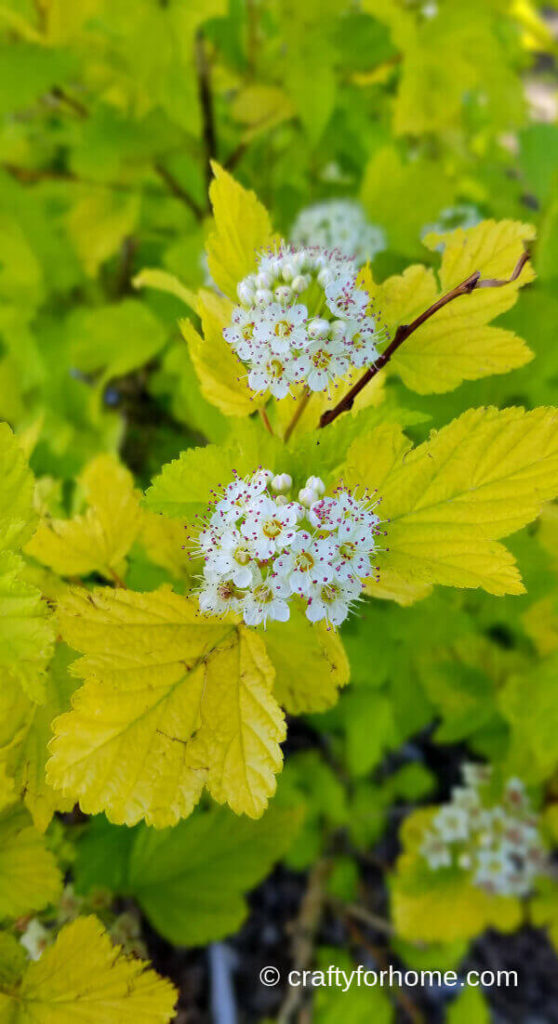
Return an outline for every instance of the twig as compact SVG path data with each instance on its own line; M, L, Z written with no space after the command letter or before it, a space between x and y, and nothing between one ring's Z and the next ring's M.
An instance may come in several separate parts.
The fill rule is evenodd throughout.
M378 373L390 360L401 344L424 323L442 308L460 296L470 294L475 290L479 288L502 287L512 282L518 278L523 268L530 258L528 253L524 252L517 263L511 276L506 279L488 279L482 280L480 271L476 271L446 294L442 296L432 305L409 324L403 324L398 327L391 342L372 367L368 368L362 376L333 409L324 411L318 425L320 429L334 421L340 414L351 409L357 395Z
M191 211L198 220L203 220L204 216L204 212L197 202L193 198L183 187L169 170L159 162L154 163L154 169L167 186L173 195L184 203Z
M316 934L321 920L325 895L325 885L332 868L331 862L325 858L316 862L309 876L307 888L302 900L298 917L294 925L292 947L294 968L300 971L308 969L312 961ZM277 1024L289 1024L294 1018L306 994L306 989L303 985L290 987L277 1016Z
M297 405L296 409L292 418L286 429L284 437L284 442L287 443L296 427L306 408L311 396L311 392L306 387Z
M328 901L332 908L343 914L359 920L367 925L372 929L388 936L392 936L396 933L393 925L388 921L380 917L367 909L356 904L345 904L338 900L330 897Z
M114 569L109 567L109 573L111 577L114 582L116 588L127 589L126 584L124 581L117 573Z
M379 965L381 969L389 969L389 958L383 949L370 942L361 932L354 922L349 919L346 920L347 927L355 943L361 946L368 951L373 958ZM425 1024L424 1018L421 1012L404 989L392 986L393 995L395 999L406 1013L412 1024Z
M258 411L266 430L271 436L275 436L273 429L268 416L267 412L264 407L260 407Z
M88 118L89 112L86 106L81 101L70 95L60 87L56 86L51 89L51 94L55 99L64 104L74 111L82 119Z
M212 178L211 161L217 158L217 142L214 117L213 100L211 85L211 69L207 57L203 32L199 30L196 36L195 45L195 53L198 82L198 93L202 117L206 183L208 192Z

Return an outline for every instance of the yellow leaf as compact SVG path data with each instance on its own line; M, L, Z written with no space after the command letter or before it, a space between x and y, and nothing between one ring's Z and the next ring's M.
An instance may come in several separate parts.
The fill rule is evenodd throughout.
M261 396L257 398L248 386L246 369L223 338L223 329L230 325L233 305L229 299L206 290L201 290L198 295L198 310L202 324L203 338L188 320L180 320L180 328L187 342L194 367L199 380L202 393L207 400L228 416L248 416L266 401Z
M164 588L149 594L99 589L91 593L75 588L60 608L61 630L68 644L86 655L71 666L86 682L73 698L73 710L56 720L47 777L52 785L78 800L86 813L105 812L111 821L132 825L142 818L160 828L190 814L205 785L215 800L228 803L237 813L260 816L275 788L275 774L282 767L279 743L285 736L283 716L272 695L274 673L259 635L231 622L201 618L196 604Z
M545 550L551 557L554 566L558 572L558 504L551 504L544 508L541 515L538 534L538 539Z
M8 772L14 792L13 799L22 799L33 818L33 823L40 832L45 831L55 811L70 811L74 803L52 789L45 779L45 767L48 755L47 745L52 735L51 724L54 718L69 708L71 695L77 683L67 672L68 652L64 645L58 644L54 659L45 680L45 704L39 705L27 699L20 700L14 689L17 685L8 678L0 678L1 685L0 708L5 729L0 738L0 767Z
M124 955L120 947L115 946L97 918L90 916L76 919L61 930L54 944L46 949L38 961L30 963L20 983L0 996L0 1018L14 1024L76 1024L77 1019L84 1024L124 1024L132 1021L136 1024L168 1024L173 1017L177 993L170 982L161 978L143 961Z
M519 902L516 898L492 895L471 884L466 873L457 868L431 870L418 851L425 833L437 809L416 810L405 821L400 833L404 851L398 859L391 886L392 917L398 936L411 942L444 943L473 938L491 925L501 931L513 931L521 924L521 911Z
M499 411L492 408L468 411L412 451L400 429L388 423L352 443L342 477L349 487L365 486L379 491L381 515L387 519L387 550L379 556L380 576L384 565L402 581L410 585L438 583L461 587L481 587L493 594L521 593L524 589L513 557L497 540L529 523L558 489L558 411L543 408L528 412L515 407Z
M33 478L26 461L23 451L7 423L0 423L0 476L2 483L0 490L0 552L3 548L20 546L32 533L35 519L32 506L33 492Z
M237 301L237 284L246 276L255 270L257 252L273 243L272 228L268 213L253 192L245 189L217 163L213 162L212 167L215 176L210 188L210 196L213 207L215 222L215 230L209 237L207 246L209 270L218 287L230 298Z
M339 689L349 682L349 666L346 654L338 634L321 624L311 624L299 610L293 609L288 623L271 623L266 630L265 637L267 649L276 671L275 692L278 701L291 714L313 713L322 711L334 705L338 698Z
M44 673L52 652L54 637L53 629L49 619L49 609L36 588L23 579L24 563L20 556L10 551L0 552L0 664L34 701L44 701Z
M34 827L26 810L16 805L5 809L0 814L0 917L16 917L40 909L57 900L61 892L62 880L53 855L47 848L40 834Z
M394 354L389 367L402 378L405 385L421 394L447 392L466 380L475 380L492 374L506 372L523 365L532 358L532 353L520 337L503 328L488 326L491 321L514 305L520 287L532 280L534 275L531 266L527 265L517 280L501 287L478 289L449 303L415 331ZM512 221L485 221L476 227L428 237L425 241L433 246L444 243L439 291L433 272L420 265L409 267L402 275L390 278L373 290L375 303L392 336L400 324L408 324L437 300L477 270L487 279L506 279L510 277L524 249L523 242L533 237L534 228Z
M195 292L190 289L175 275L163 270L155 268L145 268L133 277L132 284L135 289L150 288L171 294L182 301L195 312L197 311L197 297Z
M112 455L102 454L93 459L82 474L80 481L89 506L85 514L66 520L44 518L26 549L27 553L64 576L87 575L95 571L110 579L122 572L125 558L140 529L139 493L134 490L132 476Z

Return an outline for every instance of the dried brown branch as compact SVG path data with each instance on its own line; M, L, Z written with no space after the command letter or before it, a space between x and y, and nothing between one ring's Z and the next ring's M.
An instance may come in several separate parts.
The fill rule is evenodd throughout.
M351 409L356 397L390 360L399 347L423 324L433 316L442 308L460 296L467 295L480 288L502 287L512 282L518 278L529 259L529 254L524 251L511 275L508 279L482 279L480 271L476 271L440 298L409 324L403 324L398 327L392 341L372 366L368 368L362 376L340 401L331 409L324 412L318 424L319 428L323 428L332 422L342 413Z

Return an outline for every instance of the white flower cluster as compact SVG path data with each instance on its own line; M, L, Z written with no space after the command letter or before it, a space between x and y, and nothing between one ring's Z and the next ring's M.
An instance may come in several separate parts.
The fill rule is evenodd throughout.
M547 857L538 826L538 818L532 811L523 783L518 779L510 779L504 787L503 800L497 804L491 803L487 791L491 776L491 767L475 764L467 764L463 771L465 786L453 788L451 801L439 810L432 821L432 827L426 834L420 851L431 869L457 867L470 873L472 883L490 893L523 897L531 891L534 879L546 866Z
M359 267L386 248L386 239L382 228L367 221L365 213L360 203L351 199L333 199L317 203L303 209L296 219L291 232L291 242L297 246L317 246L327 249L335 248L345 256L352 258Z
M248 384L254 392L270 391L275 398L282 399L298 384L305 383L311 391L325 391L332 382L346 374L351 367L366 367L378 357L376 344L385 333L379 330L376 317L369 312L370 295L356 286L357 268L355 263L338 252L309 247L295 248L282 243L277 250L261 254L258 261L258 270L241 281L237 288L240 305L233 310L231 326L224 329L223 335L241 360L248 365Z
M359 498L340 487L330 496L325 496L325 486L319 477L310 477L298 494L298 500L291 500L292 478L286 474L275 476L270 470L261 469L245 479L237 477L215 498L199 535L199 552L204 558L203 583L199 595L201 612L220 615L230 612L242 614L246 624L252 626L272 620L287 621L290 614L289 601L297 596L304 602L306 615L311 622L322 620L333 626L340 625L361 593L363 579L374 575L375 568L372 562L380 520L373 510L377 504L367 497Z

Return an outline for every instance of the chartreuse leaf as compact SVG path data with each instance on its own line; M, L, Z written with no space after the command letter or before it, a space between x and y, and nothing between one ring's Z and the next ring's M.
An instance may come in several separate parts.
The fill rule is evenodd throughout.
M412 942L453 942L460 939L471 939L491 925L501 931L512 931L521 923L521 909L518 899L490 894L471 884L466 873L457 867L431 869L418 851L436 809L428 809L414 811L405 821L401 830L403 852L398 859L391 885L392 917L398 936Z
M2 483L0 490L0 550L17 547L24 543L32 534L36 518L32 510L33 488L33 477L30 471L22 448L6 423L0 423L0 476Z
M313 713L325 710L336 703L339 690L349 682L349 664L341 641L336 632L327 629L323 623L311 624L300 610L293 608L288 623L269 623L265 634L266 648L276 670L275 694L280 704L291 714Z
M49 610L36 587L22 579L24 564L20 556L9 551L0 552L0 672L3 668L17 681L32 699L40 702L44 700L45 692L44 673L53 649L54 635L49 616Z
M315 968L315 991L313 1003L313 1020L318 1024L336 1024L341 1020L349 1021L353 1024L368 1024L372 1021L376 1024L391 1024L394 1020L394 1010L386 993L378 986L360 985L355 981L346 992L343 977L339 974L340 984L328 985L328 967L333 966L344 972L348 980L357 966L348 954L336 948L323 947L318 950L317 962Z
M170 829L159 831L143 828L137 833L130 855L126 889L138 902L153 926L167 939L177 945L200 945L223 937L237 930L248 912L244 894L264 878L288 848L299 825L299 816L293 811L273 807L259 822L238 818L224 808L198 814Z
M0 918L15 917L43 908L58 898L61 891L62 879L53 855L46 847L43 839L34 826L26 810L20 806L14 805L0 811Z
M33 533L36 518L32 509L33 477L27 465L23 451L7 424L0 424L0 473L2 480L0 495L0 671L18 681L31 698L39 701L44 699L44 671L52 650L54 636L48 617L48 607L42 600L38 590L22 578L24 562L15 550Z
M554 879L541 877L537 883L537 891L530 903L530 913L533 924L538 927L546 929L549 937L555 949L558 950L558 887Z
M450 1003L448 1010L448 1024L471 1024L474 1020L474 1024L491 1024L492 1018L489 1006L480 988L468 986L464 988L455 1000Z
M200 389L205 399L227 416L248 416L263 404L263 399L257 399L248 387L246 370L223 337L223 329L230 325L233 303L224 296L202 289L197 295L197 310L201 318L203 338L188 319L180 321L179 326L187 343L191 359L200 384Z
M145 268L133 278L132 283L134 287L138 289L145 288L151 288L171 294L182 301L190 308L195 311L197 310L197 300L196 293L190 289L175 275L167 271L156 268Z
M25 698L21 699L14 690L15 684L8 679L2 680L2 718L6 729L0 738L0 766L8 771L14 795L23 800L38 830L44 833L55 810L70 811L73 804L58 791L54 791L45 779L45 767L48 756L48 743L52 735L51 723L56 716L69 709L71 695L76 686L76 680L68 674L69 651L63 644L58 643L53 660L45 679L46 699L44 704L39 705Z
M108 578L125 571L125 558L140 529L139 493L134 490L132 475L112 455L103 454L93 458L79 479L89 507L85 513L68 520L46 518L42 520L34 536L27 546L26 551L61 575L70 576L88 575L95 571Z
M524 589L514 558L497 540L524 526L539 514L542 504L554 496L558 487L558 412L544 408L527 412L516 407L499 411L491 408L470 410L412 451L399 428L387 425L355 441L349 450L343 478L350 487L366 486L371 490L377 488L382 499L381 514L387 521L388 549L378 557L381 578L384 565L392 582L397 579L405 586L437 583L461 587L481 587L492 594L521 593ZM375 593L371 582L368 592Z
M94 190L86 189L67 215L67 229L86 274L91 277L95 277L100 265L117 251L125 237L132 234L138 219L140 207L139 194L125 192L99 187Z
M558 666L558 655L554 654L537 664L527 673L512 675L499 693L499 706L504 717L509 724L511 732L508 759L509 774L521 774L525 780L535 782L544 780L555 770L558 760L555 739L558 722L558 691L556 685Z
M259 818L275 788L275 774L282 767L279 743L285 736L283 716L271 693L274 673L260 635L228 621L203 620L195 604L164 587L149 594L98 589L91 593L76 589L60 604L61 631L68 644L85 655L72 666L72 671L87 681L73 697L73 710L56 720L47 777L51 785L79 801L87 814L105 811L111 822L133 824L143 818L158 827L169 826L190 813L206 785L216 802L228 803L236 812Z
M204 514L212 497L211 492L225 486L232 478L234 469L238 470L238 453L233 449L225 449L213 444L198 448L191 448L181 452L179 458L165 465L146 492L145 503L151 511L173 517L180 517L186 521L192 521L196 515Z
M209 270L214 281L224 294L236 302L238 283L255 269L257 252L271 244L273 240L270 218L265 208L260 202L254 192L245 189L226 171L214 161L212 165L214 177L210 187L210 197L213 208L215 227L208 240L207 247Z
M133 1021L137 1024L166 1024L171 1021L177 993L170 982L161 978L141 960L125 956L119 946L114 946L99 920L93 916L77 918L61 930L53 946L47 948L39 960L29 964L19 983L5 986L0 994L0 1018L11 1024L74 1024L77 1018L85 1024L121 1024L125 1021Z
M476 380L492 374L507 372L528 362L533 355L524 342L511 331L488 325L492 320L512 307L517 299L519 288L533 279L533 269L527 264L517 280L501 287L478 289L449 303L416 330L395 353L390 364L406 386L421 394L448 392L466 380ZM524 242L533 238L535 232L531 226L512 221L485 221L476 227L443 235L431 235L425 240L433 245L444 242L439 289L432 270L420 265L410 266L402 275L390 278L373 290L376 305L392 335L401 324L408 323L475 271L480 271L484 279L506 279L510 277L524 249Z

